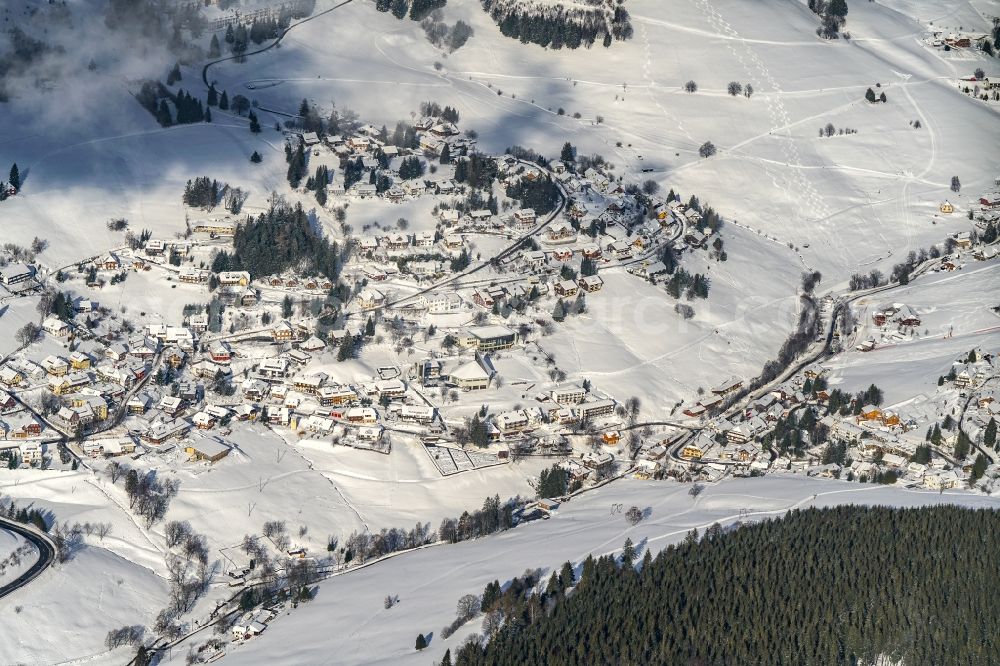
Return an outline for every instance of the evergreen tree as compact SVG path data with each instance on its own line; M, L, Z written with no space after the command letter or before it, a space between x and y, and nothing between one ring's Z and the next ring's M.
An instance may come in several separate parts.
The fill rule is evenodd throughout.
M204 114L204 121L209 124L212 120L210 108L206 108Z
M884 92L882 92L879 97L879 101L882 103L886 103L888 101Z
M208 91L207 98L207 102L206 102L208 106L218 106L218 95L216 90L214 84L211 84Z
M213 34L210 43L208 54L208 58L217 58L221 55L221 51L220 44L218 39L217 34Z
M561 150L560 156L560 160L567 163L572 163L575 158L575 150L571 143L567 141L564 144Z
M262 162L262 156L256 151L254 151L250 157L250 161L253 163L257 163L258 164Z
M170 110L165 99L162 99L160 103L156 116L157 122L163 127L168 127L172 125L173 121Z
M422 634L418 634L415 643L415 649L419 652L427 647L426 637Z
M249 125L251 133L261 133L261 127L258 121L256 114L251 110L248 117L249 119Z
M636 555L636 551L633 543L630 537L627 537L623 545L621 561L622 563L622 567L627 569L633 567Z
M997 424L995 418L991 417L984 431L983 443L986 447L995 448L997 441Z
M452 666L451 654L450 653L450 648L446 650L445 654L439 666Z
M846 0L830 0L830 1L826 8L827 14L841 18L847 17L848 9Z
M8 181L11 187L19 191L21 186L21 181L18 167L16 163L13 163L10 169L9 174Z
M440 154L439 160L441 164L447 164L451 163L451 157L450 146L446 143L443 147Z
M338 351L337 359L340 363L353 357L353 340L351 334L345 334Z
M571 587L576 583L575 575L572 564L568 561L563 564L563 565L560 571L559 578L560 584L563 590Z
M865 99L870 103L876 103L876 96L873 90L869 87L865 94Z
M557 300L552 312L552 316L553 320L557 322L561 322L565 320L566 314L566 306L561 298Z
M219 105L218 105L221 110L229 110L229 99L226 91L223 90L219 98Z

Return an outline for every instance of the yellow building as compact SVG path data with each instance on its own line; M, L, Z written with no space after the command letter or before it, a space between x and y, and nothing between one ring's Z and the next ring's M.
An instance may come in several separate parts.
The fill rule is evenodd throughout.
M699 447L692 444L688 444L683 447L680 454L682 458L689 459L700 459L704 454L703 450Z

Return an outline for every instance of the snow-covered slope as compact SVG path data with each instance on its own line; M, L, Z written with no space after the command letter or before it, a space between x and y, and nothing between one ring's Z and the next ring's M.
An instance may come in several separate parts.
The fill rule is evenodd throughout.
M551 519L520 527L509 533L451 546L433 547L400 556L322 582L315 600L273 621L263 635L230 649L222 663L257 665L277 663L320 664L426 664L442 658L445 649L458 647L468 634L478 632L481 618L470 621L447 640L440 637L440 630L454 619L456 602L463 594L481 594L486 584L497 578L502 585L528 568L542 567L543 579L567 560L579 566L589 553L597 556L615 552L629 536L638 547L640 558L646 549L657 550L682 540L693 527L702 531L714 522L727 525L737 521L779 517L792 508L850 503L916 506L949 502L975 507L998 507L1000 500L957 492L935 493L796 477L728 480L711 487L693 500L686 484L625 481L591 492L560 508ZM648 518L632 528L613 508L634 506L649 511ZM428 649L418 653L412 648L416 633L432 634ZM399 595L399 603L388 610L382 605L386 595ZM167 663L181 663L178 656Z

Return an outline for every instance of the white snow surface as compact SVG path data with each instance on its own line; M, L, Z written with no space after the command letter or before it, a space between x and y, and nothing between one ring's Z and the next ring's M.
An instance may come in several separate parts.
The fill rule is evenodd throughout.
M696 500L689 495L690 485L671 482L622 481L585 494L560 507L550 519L532 523L498 535L455 545L436 546L405 554L333 578L321 584L316 600L278 617L260 637L229 649L223 663L254 665L279 663L322 664L335 660L339 664L425 664L442 657L445 649L458 647L468 634L479 631L480 617L469 622L447 640L440 638L440 629L454 620L456 602L464 594L481 594L486 584L496 579L503 585L528 568L542 567L544 580L567 559L578 568L589 553L598 556L618 551L627 536L638 546L639 555L681 541L693 527L702 531L714 522L727 525L739 520L752 521L781 516L791 508L847 504L921 506L947 502L972 507L1000 507L1000 499L953 491L942 494L799 477L767 477L756 479L729 479L707 488ZM618 505L650 510L649 517L633 528L611 508ZM416 633L432 634L428 649L418 653L412 649ZM387 594L399 595L399 603L387 611L382 604ZM176 655L172 663L182 663Z

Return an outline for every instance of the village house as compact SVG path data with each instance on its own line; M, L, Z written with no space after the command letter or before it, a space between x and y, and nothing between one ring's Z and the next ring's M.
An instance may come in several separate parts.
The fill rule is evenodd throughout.
M262 361L257 367L256 372L262 378L269 381L280 380L287 376L289 368L289 360L282 358L273 358Z
M425 298L426 307L430 314L441 314L457 312L462 308L462 299L456 292L437 292Z
M151 396L144 392L138 392L130 398L126 404L126 408L129 414L134 415L142 415L152 406L153 400Z
M87 373L80 371L75 371L59 377L50 377L48 381L49 390L56 395L63 395L77 391L91 384L91 378Z
M208 282L210 277L210 273L209 271L192 267L184 266L179 269L178 276L178 280L181 282L193 284L203 284Z
M9 387L19 386L24 379L24 376L19 372L9 367L0 367L0 383L1 383Z
M295 331L291 324L286 320L281 320L274 325L271 329L271 336L273 340L281 342L294 340L295 336Z
M529 229L535 225L537 217L534 209L528 208L523 208L514 212L513 217L516 227L524 229Z
M632 246L624 240L617 240L607 245L608 252L614 257L620 260L628 258L632 256Z
M549 391L549 395L554 402L563 405L573 405L578 404L584 401L587 395L587 390L578 384L568 384L566 385L554 388Z
M543 238L547 243L566 243L573 242L577 237L577 233L570 224L561 221L551 224L546 229Z
M185 453L189 455L193 461L203 461L211 463L217 462L228 455L230 451L230 447L215 438L203 437L195 441L185 444L184 449Z
M369 310L381 307L385 304L385 295L379 290L371 288L366 288L357 297L357 302L362 310Z
M65 359L61 357L53 355L50 355L43 359L41 363L42 366L46 371L48 375L57 377L62 376L68 373L70 368L70 363Z
M44 319L42 323L42 329L48 334L59 338L68 336L71 330L69 325L65 322L55 317L49 316Z
M732 377L720 386L711 389L711 393L720 396L725 396L739 390L743 385L743 381L735 377Z
M210 414L203 410L195 413L191 418L193 425L200 430L212 429L215 425L215 418Z
M312 395L317 395L329 376L322 372L318 372L313 374L298 377L293 380L293 385L296 390Z
M250 274L246 271L224 271L217 274L220 286L232 287L230 286L247 287L250 283Z
M599 291L603 288L603 279L596 275L579 277L577 283L580 288L586 292L591 293Z
M0 266L0 282L7 286L11 286L28 281L35 275L35 270L33 266L22 263L15 263L4 266Z
M518 333L504 326L498 325L467 328L461 332L458 339L459 345L465 348L473 348L481 352L494 351L512 348L518 341Z
M235 234L236 229L236 225L231 222L220 220L199 220L194 223L193 231L197 233L206 233L214 235L220 235L231 236Z
M573 410L575 414L580 420L596 418L613 414L615 408L615 404L613 400L605 399L607 400L600 400L580 403Z
M345 412L344 417L349 423L364 424L375 424L377 420L377 413L374 408L366 407L352 407Z
M190 429L190 424L182 419L175 419L168 421L161 421L151 426L146 432L141 435L141 439L145 442L152 445L158 445L162 444L170 439L183 437Z
M403 405L399 411L399 417L402 421L421 424L425 425L433 422L436 415L436 409L431 406L407 405Z
M447 383L464 391L483 390L488 388L493 374L492 367L479 358L463 363L447 374Z

